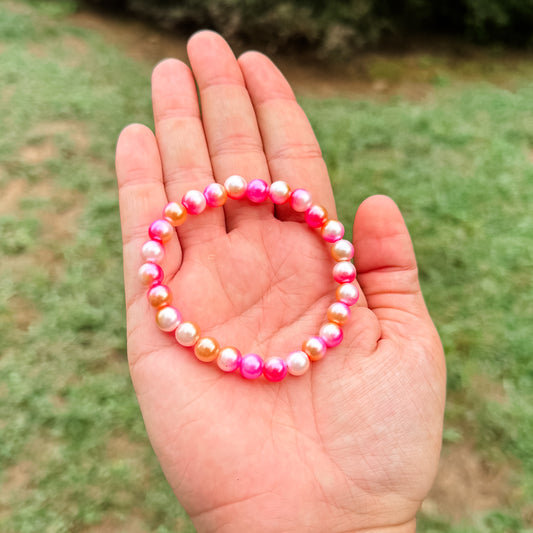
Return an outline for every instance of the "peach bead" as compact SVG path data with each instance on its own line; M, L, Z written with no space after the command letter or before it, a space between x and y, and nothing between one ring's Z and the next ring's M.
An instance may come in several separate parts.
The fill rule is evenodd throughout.
M162 284L158 284L150 288L147 294L148 301L152 307L158 308L172 303L172 294L168 286Z
M350 316L351 312L349 307L345 303L339 302L335 302L328 308L327 315L328 321L336 323L341 326L345 324Z
M163 209L163 217L173 226L179 226L183 224L186 220L187 216L187 212L185 208L182 204L175 202L171 202Z
M331 254L333 258L337 261L348 261L352 259L354 255L354 246L349 240L342 239L334 243L331 248Z
M232 372L236 370L240 367L241 363L242 356L241 352L237 349L233 347L225 347L219 351L216 361L218 366L222 371L227 372Z
M321 337L317 336L313 336L306 340L302 345L302 351L306 353L311 361L316 361L324 357L326 352L327 346L325 342Z
M359 297L359 291L357 287L353 284L349 283L344 283L337 288L336 293L336 297L337 301L344 303L349 306L354 305L358 301Z
M218 343L214 338L210 337L203 337L198 340L194 347L194 351L195 355L200 361L205 362L209 362L214 361L217 357L219 351L219 347Z

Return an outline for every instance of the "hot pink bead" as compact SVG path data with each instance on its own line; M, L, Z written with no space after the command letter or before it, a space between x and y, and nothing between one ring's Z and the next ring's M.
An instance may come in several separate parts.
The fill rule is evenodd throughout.
M279 180L272 183L269 188L269 196L272 202L279 205L287 202L290 198L291 193L289 184L284 181Z
M325 241L332 243L336 242L342 238L344 234L344 227L342 223L336 220L331 219L326 222L322 227L322 235Z
M354 265L349 261L342 261L336 263L333 268L333 277L336 282L341 283L350 283L355 280L356 274L356 270Z
M181 315L179 311L175 308L171 306L166 306L159 309L156 314L156 323L159 328L165 332L173 332L178 326L181 321Z
M232 372L236 370L240 367L242 358L240 351L233 347L225 347L219 351L216 361L219 368L225 372Z
M354 305L358 301L359 297L359 293L358 288L354 285L350 283L346 283L339 286L336 291L336 297L337 301L344 303L349 306Z
M293 210L297 212L305 212L311 207L312 203L312 198L310 192L304 189L299 188L293 191L290 197L290 204Z
M267 183L263 180L259 179L254 179L247 185L246 195L248 199L255 203L260 203L264 201L268 198L268 191L269 187Z
M168 242L171 238L174 231L172 225L166 220L161 219L153 222L150 226L148 232L151 239L164 243Z
M325 324L320 328L319 335L324 341L328 347L333 347L339 345L343 338L343 332L340 326L335 323L330 322Z
M322 206L318 205L312 205L305 213L305 219L308 225L313 228L318 228L322 226L326 222L328 218L328 214L326 209Z
M138 275L140 280L143 285L149 285L158 284L162 281L164 277L164 273L160 266L154 263L149 262L142 265L138 271Z
M209 207L219 207L224 205L227 199L227 193L225 188L221 184L217 183L212 183L206 187L204 191L206 202Z
M228 197L234 199L239 199L243 198L246 194L247 187L247 183L245 179L241 176L237 175L232 175L225 180L224 186L227 192Z
M287 363L283 359L279 357L270 357L264 362L263 373L266 379L272 382L277 382L282 380L286 375L288 371Z
M260 356L256 354L251 353L243 356L241 362L240 370L243 377L247 379L255 379L262 375L263 368L264 364L263 360Z
M331 248L331 254L336 261L348 261L352 259L354 255L354 246L349 240L341 239L334 243Z
M143 244L141 251L142 258L146 261L150 262L159 263L163 260L165 251L163 246L161 242L153 240L149 240Z
M197 215L201 213L205 210L206 206L206 199L203 193L197 190L191 190L186 192L182 199L182 202L181 202L189 214Z
M310 360L306 353L302 351L296 351L289 354L286 361L288 367L288 371L291 375L298 376L302 375L309 369L310 365Z

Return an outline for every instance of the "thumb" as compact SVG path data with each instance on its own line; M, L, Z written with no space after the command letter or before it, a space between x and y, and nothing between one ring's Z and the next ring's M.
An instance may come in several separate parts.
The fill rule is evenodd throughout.
M412 325L420 320L430 320L420 288L416 260L411 239L402 216L396 204L387 196L372 196L363 202L356 213L353 230L356 264L358 280L367 300L368 307L375 313L381 324L383 337L395 334L406 334L405 326Z

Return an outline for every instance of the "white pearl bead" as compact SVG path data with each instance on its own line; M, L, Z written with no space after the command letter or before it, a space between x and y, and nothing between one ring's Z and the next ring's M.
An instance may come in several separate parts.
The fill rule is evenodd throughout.
M298 376L302 375L309 369L310 365L310 361L308 356L302 351L296 351L289 354L286 360L288 371L291 375Z
M197 325L191 322L182 322L177 328L175 334L176 339L180 345L187 347L193 346L198 340L200 336L200 331Z
M237 175L232 175L225 180L224 186L227 192L228 197L235 199L240 199L244 197L246 193L247 187L247 183L245 179L241 176Z
M161 330L166 332L170 332L174 331L177 327L181 320L181 315L179 311L175 308L171 306L166 306L159 309L156 315L156 321L157 325Z
M142 247L141 254L144 260L150 262L160 264L164 257L165 252L162 244L158 242L153 240L148 240Z

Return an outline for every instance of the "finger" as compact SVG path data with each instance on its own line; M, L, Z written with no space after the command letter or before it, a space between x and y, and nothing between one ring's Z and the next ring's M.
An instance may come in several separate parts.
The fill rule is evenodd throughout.
M411 239L399 209L391 199L385 196L373 196L364 201L358 209L354 223L354 241L356 264L359 282L366 297L369 308L374 311L381 323L383 334L401 334L406 324L429 317L419 285L417 265Z
M256 114L272 180L286 180L292 189L305 188L311 192L314 202L327 208L330 218L336 218L335 204L331 186L326 167L320 148L310 124L304 112L297 102L288 82L274 64L265 56L257 52L247 52L238 59ZM278 215L285 219L292 210L280 210Z
M208 184L214 181L210 160L201 120L195 84L190 70L183 62L170 58L158 64L152 73L152 97L156 135L162 162L165 187L169 201L180 201L185 193L193 188L203 192ZM179 227L178 232L182 246L186 248L189 244L213 239L225 233L224 215L220 209L208 209L193 223L189 222Z
M188 52L193 72L199 88L203 123L212 165L216 181L223 183L228 176L235 174L242 175L248 182L258 177L270 183L268 168L253 107L250 100L239 65L228 45L220 35L210 31L203 31L194 35L188 42ZM230 200L225 207L227 229L232 228L252 217L270 215L273 211L272 204L266 203L258 208L242 204L237 206Z
M119 191L119 201L123 243L126 299L128 306L132 299L143 293L144 289L137 280L137 272L142 262L140 251L142 245L148 238L148 226L161 216L166 199L162 176L161 165L157 144L153 134L145 125L133 124L124 129L119 136L116 151L116 169ZM167 254L172 256L178 265L181 261L181 250L176 238L166 245Z

